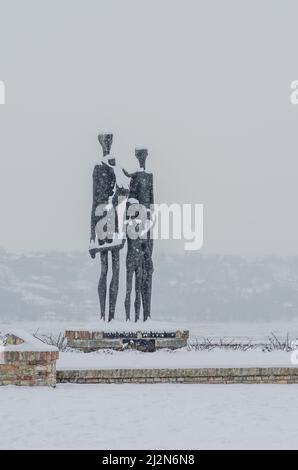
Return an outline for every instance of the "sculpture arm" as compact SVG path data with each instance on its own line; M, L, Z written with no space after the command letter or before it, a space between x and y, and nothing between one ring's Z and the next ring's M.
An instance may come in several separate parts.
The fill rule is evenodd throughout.
M95 232L96 220L95 213L97 205L97 195L98 181L99 183L98 176L98 166L96 165L93 172L93 188L92 199L91 220L91 229L90 240L95 240Z
M151 180L150 195L150 204L154 204L154 196L153 181L153 173L151 176Z
M133 177L132 176L132 173L130 173L126 170L123 168L123 170L122 168L123 172L125 175L126 176L129 178Z

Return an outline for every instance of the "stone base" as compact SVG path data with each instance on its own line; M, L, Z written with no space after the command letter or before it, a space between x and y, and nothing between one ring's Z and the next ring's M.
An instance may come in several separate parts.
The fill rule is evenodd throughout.
M123 332L111 331L81 330L67 330L65 334L68 346L75 349L78 349L84 352L90 352L102 349L113 349L118 350L131 349L135 349L147 352L153 352L157 349L165 348L172 349L178 349L186 346L189 335L189 331L156 332L144 331L127 331Z

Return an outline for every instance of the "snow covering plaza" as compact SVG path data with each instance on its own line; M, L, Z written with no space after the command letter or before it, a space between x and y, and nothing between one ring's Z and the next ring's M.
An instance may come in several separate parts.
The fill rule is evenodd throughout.
M177 449L297 449L298 415L296 403L298 390L298 385L112 385L77 385L66 384L58 385L57 389L4 387L0 387L0 417L1 449Z
M18 387L12 386L0 387L0 449L208 449L297 449L298 413L295 404L298 391L298 385L274 384L216 384L212 385L166 383L162 384L90 384L58 383L56 387ZM220 338L225 347L196 350L195 344L202 344L211 324L188 323L193 335L189 342L194 346L174 351L160 350L153 353L145 353L138 351L100 351L86 354L68 349L59 352L57 367L58 373L68 370L92 370L120 368L133 368L238 367L295 367L295 347L290 351L280 348L270 347L267 336L268 324L213 324L214 336L208 341L217 345ZM285 328L294 333L288 344L296 344L293 338L298 337L298 324L294 322L270 324L277 338L281 338ZM57 334L65 325L47 323L41 325L40 334ZM251 345L247 350L232 349L228 346L231 342ZM26 330L33 331L34 324L27 323ZM244 325L247 336L241 335Z

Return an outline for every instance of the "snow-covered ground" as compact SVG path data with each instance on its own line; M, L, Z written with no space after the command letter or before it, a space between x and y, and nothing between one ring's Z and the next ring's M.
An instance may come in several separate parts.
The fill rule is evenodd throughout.
M63 370L72 369L94 369L127 368L189 368L212 367L285 367L297 366L297 358L294 365L291 360L293 352L277 351L267 352L263 352L259 350L243 351L226 351L218 349L209 351L190 351L185 348L183 349L174 351L160 350L153 353L144 353L136 351L104 351L85 354L77 352L62 352L57 363L57 369Z
M94 385L60 384L55 388L0 387L0 449L210 449L298 449L298 413L296 405L298 390L298 385L252 385L134 384L98 384ZM227 351L218 349L209 351L198 351L185 349L172 352L160 351L153 353L143 353L135 351L83 353L70 351L61 353L57 365L58 369L153 367L229 367L293 366L290 352L279 351L263 352L259 349L245 351ZM291 339L298 338L298 323L250 324L239 323L221 324L215 323L195 324L159 323L160 328L174 329L184 326L190 329L192 338L223 338L261 342L273 332L283 339L288 332ZM12 325L30 332L39 328L40 333L56 333L75 326L65 323L28 324L22 323ZM7 325L1 324L0 330L4 331ZM123 329L121 323L116 329Z
M179 323L175 322L150 321L145 324L145 329L149 331L159 330L157 331L189 329L193 340L197 339L203 341L205 337L214 340L221 338L225 341L251 343L259 345L256 349L243 351L239 350L227 350L216 348L209 351L184 348L176 351L160 350L153 353L143 353L135 351L101 351L86 354L79 352L60 352L60 357L57 363L57 369L128 368L150 368L155 367L164 368L169 367L173 368L186 367L264 367L268 366L283 367L297 366L298 357L292 362L293 353L280 350L268 352L262 352L262 343L268 343L268 337L273 333L283 341L288 333L291 341L298 337L298 327L296 323L281 323L249 324L237 323L223 324L213 323L203 324L183 322ZM99 321L77 325L54 323L40 323L39 326L24 322L14 324L14 330L10 324L0 324L0 333L15 331L20 327L28 332L38 331L39 336L45 333L52 336L69 329L99 329L119 331L136 330L140 328L139 324L116 321L109 324Z
M298 411L296 406L298 390L298 385L181 385L169 384L147 385L78 385L64 384L54 389L46 388L0 387L0 449L7 449L196 449L298 449Z
M298 338L298 320L289 321L291 320L264 322L212 322L170 321L164 321L152 320L145 323L146 329L157 330L166 330L189 329L191 338L222 338L238 340L247 340L260 341L267 340L269 336L273 333L280 338L285 339L287 333L292 340ZM144 329L143 321L137 325L133 322L128 322L118 320L108 324L100 321L99 317L95 317L90 320L78 322L60 321L14 321L10 322L0 321L0 331L12 328L19 328L31 332L39 331L39 333L55 334L71 329L78 328L87 329L91 328L102 329L114 329L120 331L131 329Z

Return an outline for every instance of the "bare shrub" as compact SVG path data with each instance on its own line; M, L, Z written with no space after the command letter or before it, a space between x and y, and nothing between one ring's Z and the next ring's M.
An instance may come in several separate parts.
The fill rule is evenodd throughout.
M33 333L33 336L41 341L46 344L49 345L57 347L61 352L66 351L67 347L67 340L63 333L60 332L58 335L48 334L50 335L43 334L39 334L38 331L40 330L36 330L36 331L37 332Z
M200 340L198 338L194 340L189 340L187 349L191 351L191 350L200 351L211 351L215 349L225 350L240 351L260 350L264 352L271 352L276 350L280 350L288 352L297 348L289 339L289 334L287 334L285 339L280 339L272 332L267 341L263 342L250 341L235 341L234 339L212 338L207 337Z

